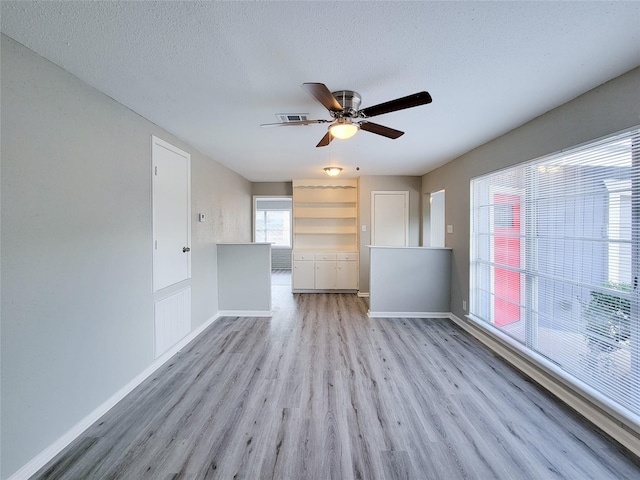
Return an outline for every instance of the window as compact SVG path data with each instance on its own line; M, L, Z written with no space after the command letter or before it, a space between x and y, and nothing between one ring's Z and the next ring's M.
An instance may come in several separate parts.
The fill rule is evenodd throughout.
M291 238L291 220L292 202L291 198L281 197L254 197L254 241L259 242L272 243L274 247L284 247L291 248L292 243Z
M640 418L640 334L638 281L640 258L640 130L634 130L568 151L552 155L471 180L470 317L497 328L523 350L538 358L543 358L566 379L597 395L616 411L637 423Z

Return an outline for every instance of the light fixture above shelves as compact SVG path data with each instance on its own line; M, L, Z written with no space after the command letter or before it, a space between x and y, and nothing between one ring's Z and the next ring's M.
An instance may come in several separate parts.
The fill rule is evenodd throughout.
M342 170L342 168L340 167L325 167L324 170L327 175L332 176L336 176L340 174Z

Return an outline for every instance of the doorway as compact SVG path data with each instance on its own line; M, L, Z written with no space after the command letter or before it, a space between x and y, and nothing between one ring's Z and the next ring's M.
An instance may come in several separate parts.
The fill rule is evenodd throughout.
M429 201L430 205L430 241L429 245L432 247L445 247L445 190L441 190L436 192L431 193Z

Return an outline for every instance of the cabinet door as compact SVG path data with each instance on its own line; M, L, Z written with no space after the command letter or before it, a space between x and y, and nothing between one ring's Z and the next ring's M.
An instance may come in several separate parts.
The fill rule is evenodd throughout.
M315 289L315 276L314 261L298 261L294 260L293 264L292 281L292 289Z
M316 268L315 273L315 285L316 289L328 290L329 289L336 289L336 261L315 261Z
M336 288L339 289L357 289L359 281L358 266L358 262L354 261L337 261Z

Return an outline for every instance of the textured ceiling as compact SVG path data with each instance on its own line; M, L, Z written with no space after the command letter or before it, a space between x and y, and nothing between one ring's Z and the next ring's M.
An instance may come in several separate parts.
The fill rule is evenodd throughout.
M322 167L332 164L344 167L346 176L355 176L356 165L364 175L421 175L640 64L640 2L143 2L2 2L1 7L3 32L251 181L275 181L322 176ZM277 122L276 113L305 112L313 118L329 119L328 113L299 86L304 82L324 82L332 91L349 88L362 94L362 108L427 89L433 97L432 104L375 117L374 122L407 132L396 141L362 131L354 137L322 148L314 147L326 131L326 125L260 129L259 124Z

